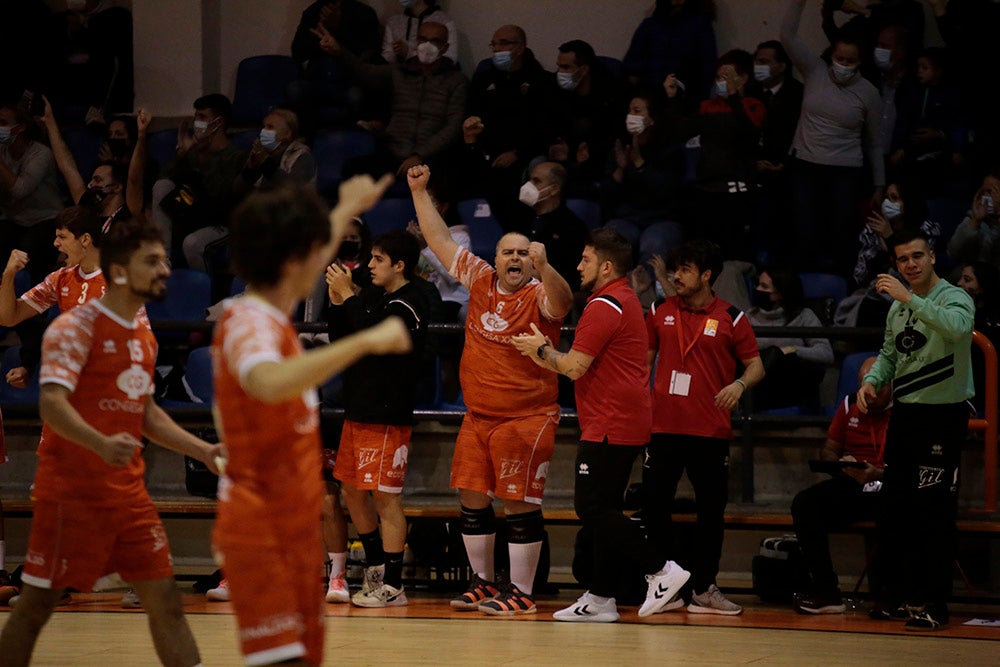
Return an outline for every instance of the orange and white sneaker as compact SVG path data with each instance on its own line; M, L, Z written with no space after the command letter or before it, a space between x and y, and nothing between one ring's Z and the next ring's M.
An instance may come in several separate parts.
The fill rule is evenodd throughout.
M230 593L227 579L222 579L217 588L210 589L206 592L206 596L209 601L222 602L230 601Z
M479 609L479 605L486 601L491 599L498 595L499 590L495 583L487 581L474 574L468 590L456 598L451 600L450 605L453 609L464 611L475 611Z
M490 615L501 616L509 616L536 613L537 609L534 601L531 596L520 591L512 582L509 587L505 587L495 598L485 601L478 606L479 611Z
M326 603L346 603L350 602L351 598L348 585L345 578L345 573L343 572L335 576L331 576L329 580L328 589L325 597Z

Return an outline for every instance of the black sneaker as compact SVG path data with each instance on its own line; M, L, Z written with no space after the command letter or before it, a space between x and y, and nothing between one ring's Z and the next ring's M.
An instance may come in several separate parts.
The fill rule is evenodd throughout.
M805 595L798 598L795 604L795 611L801 614L841 614L846 611L846 607L839 593Z
M936 608L929 605L921 607L909 607L910 618L905 622L905 629L909 631L934 631L939 629L944 625L948 623L949 616L947 611L939 607Z
M886 621L893 620L906 620L910 618L910 613L906 607L902 604L895 606L881 603L877 603L869 613L869 617L873 620L882 620Z

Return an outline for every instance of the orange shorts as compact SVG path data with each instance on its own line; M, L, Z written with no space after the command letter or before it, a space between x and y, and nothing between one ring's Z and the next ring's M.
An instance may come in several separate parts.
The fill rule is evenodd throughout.
M558 414L510 418L476 415L470 412L466 414L457 438L451 471L450 487L474 491L505 499L540 504L555 443L555 432L559 419Z
M28 552L23 572L23 580L34 587L53 590L72 588L82 591L91 591L96 580L110 572L118 572L125 581L146 581L173 577L172 562L168 541L163 525L148 495L138 503L121 507L96 507L85 504L35 500Z
M402 492L405 476L412 431L412 427L361 423L345 420L334 472L335 479L361 490L375 490L398 494Z
M318 529L314 539L310 537L288 541L279 547L241 546L215 547L216 558L228 581L233 609L236 615L241 650L247 665L272 664L295 659L318 665L322 663L325 607L323 587L319 577L319 566L325 559Z

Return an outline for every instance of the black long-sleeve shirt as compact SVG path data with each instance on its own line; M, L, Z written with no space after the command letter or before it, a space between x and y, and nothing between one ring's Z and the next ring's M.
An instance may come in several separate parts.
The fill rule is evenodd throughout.
M329 335L332 341L376 324L392 316L399 316L406 325L413 341L412 352L400 355L366 356L344 371L345 418L362 423L393 425L409 425L413 423L413 412L416 402L415 394L427 329L426 302L415 283L410 282L389 295L379 287L364 288L359 295L347 299L342 306L332 306L328 312Z

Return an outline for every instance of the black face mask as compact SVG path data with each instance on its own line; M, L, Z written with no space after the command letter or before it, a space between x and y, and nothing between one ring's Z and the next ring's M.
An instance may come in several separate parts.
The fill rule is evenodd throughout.
M361 247L360 241L346 240L341 243L337 257L343 260L353 260L357 258L360 252L360 245Z
M771 299L771 292L763 292L759 290L754 290L751 296L752 305L762 310L772 310L775 306Z
M123 158L128 156L130 151L127 139L121 138L109 138L106 142L112 156L116 158Z
M99 210L103 202L107 197L107 193L101 188L88 188L79 200L78 205L82 206L86 206L94 210Z

